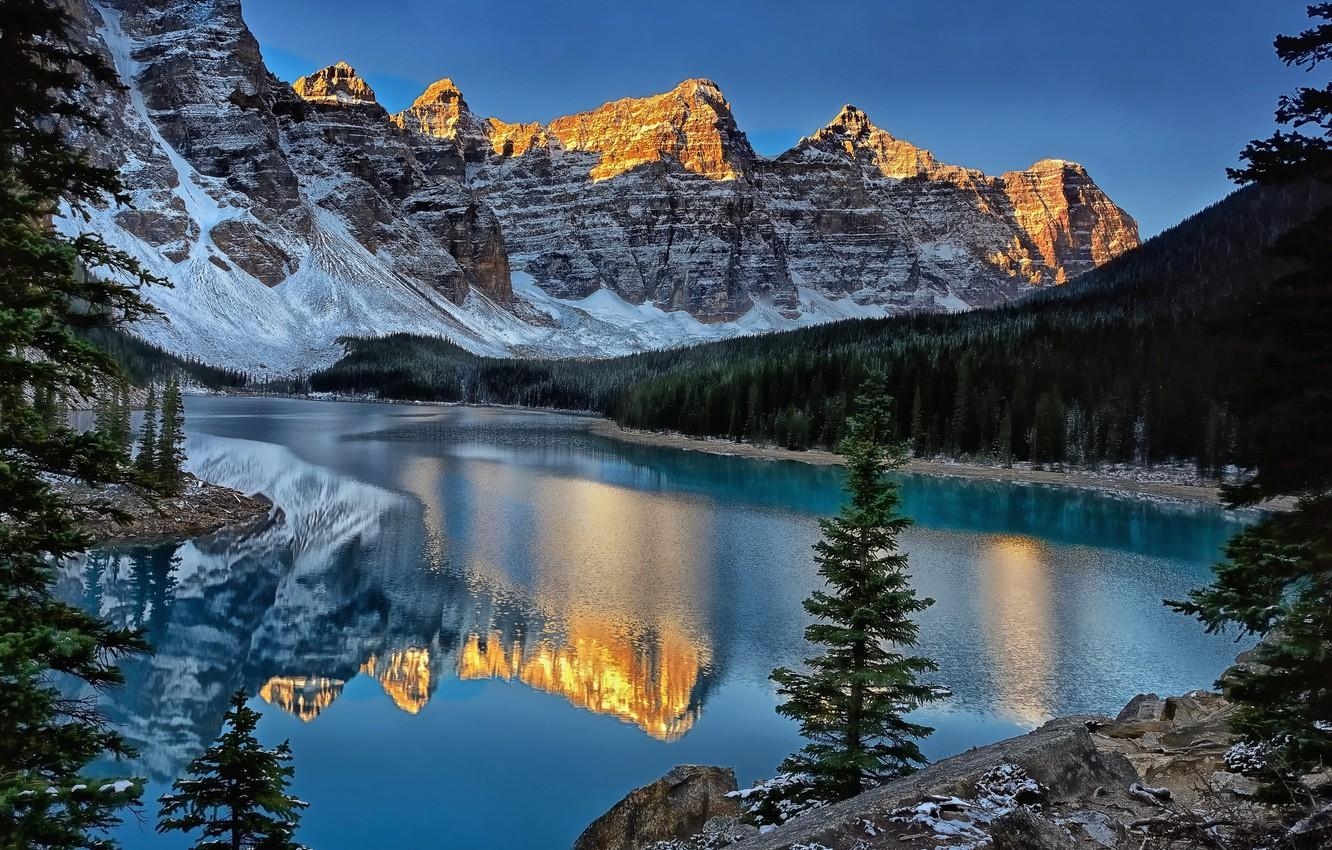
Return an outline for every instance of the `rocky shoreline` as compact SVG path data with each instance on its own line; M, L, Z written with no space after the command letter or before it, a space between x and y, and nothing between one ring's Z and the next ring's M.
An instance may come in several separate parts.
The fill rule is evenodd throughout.
M199 479L187 473L180 493L172 496L160 496L133 485L115 485L94 489L77 483L63 482L53 485L63 492L75 506L85 531L99 543L133 541L183 539L210 533L226 527L266 517L273 508L271 501L259 494L249 495ZM118 522L91 508L96 501L109 502L130 517L125 522Z
M1152 694L1136 696L1117 717L1073 716L1054 719L1033 732L963 752L842 802L810 811L780 826L760 829L743 822L732 771L722 768L683 765L651 785L635 790L579 837L575 850L711 850L723 846L746 850L972 850L988 846L1003 850L1138 850L1151 844L1162 823L1231 814L1253 805L1251 780L1231 770L1226 757L1233 740L1228 725L1233 706L1220 694L1200 691L1164 699ZM607 828L633 823L633 830Z

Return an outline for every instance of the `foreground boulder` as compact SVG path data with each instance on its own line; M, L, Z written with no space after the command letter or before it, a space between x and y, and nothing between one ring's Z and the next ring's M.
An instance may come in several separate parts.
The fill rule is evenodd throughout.
M1140 778L1123 754L1099 750L1087 726L1110 721L1106 718L1071 717L1055 720L1026 735L970 750L926 767L908 777L885 784L845 801L812 811L765 834L732 845L745 850L787 850L798 847L821 847L837 850L868 848L973 847L988 843L995 825L1012 848L1025 840L1032 847L1093 846L1080 821L1097 822L1099 813L1121 811L1147 814L1147 809L1126 792ZM1022 814L1004 818L1025 808L1039 810L1040 820ZM1068 839L1068 845L1053 844L1056 832ZM1076 824L1055 826L1054 819Z
M1056 824L1027 808L1018 808L994 820L990 832L994 850L1077 850L1081 845Z
M638 850L659 842L688 838L702 832L709 819L739 815L739 804L736 798L726 796L738 789L733 769L712 766L684 765L675 768L655 782L634 790L586 829L574 843L574 850Z

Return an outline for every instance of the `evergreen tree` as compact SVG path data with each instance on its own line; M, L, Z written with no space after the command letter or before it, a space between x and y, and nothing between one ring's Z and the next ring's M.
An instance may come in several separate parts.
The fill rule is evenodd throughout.
M42 424L49 429L54 429L60 424L65 412L59 396L52 390L39 387L34 392L34 409Z
M172 792L162 796L158 832L201 832L193 850L301 850L293 837L306 803L285 792L294 773L287 741L272 749L263 748L253 734L260 714L247 707L247 695L240 690L231 697L231 706L224 718L224 729L214 744L187 766L188 777L176 780Z
M37 404L57 397L92 396L96 388L116 379L114 362L82 335L86 330L129 322L150 312L138 289L153 280L129 257L92 235L64 236L52 229L51 220L62 208L75 216L96 204L122 199L114 172L94 166L66 141L66 131L88 139L99 129L76 98L86 80L115 86L115 75L94 55L72 45L69 36L71 21L63 5L41 0L0 0L0 77L6 82L0 101L0 849L110 847L101 830L119 820L119 811L139 797L139 783L90 779L80 774L91 760L132 753L86 701L64 697L56 681L103 689L122 681L116 660L146 648L140 637L57 600L51 593L52 563L86 549L90 543L73 518L68 501L46 484L49 475L65 475L95 485L127 479L122 453L102 433L76 431L44 414Z
M161 429L157 438L155 478L158 485L165 493L178 493L182 482L184 454L183 407L180 386L177 379L171 378L163 393Z
M924 412L921 388L918 383L915 388L912 407L910 425L910 432L911 448L914 455L920 457L924 455L926 450L926 429L924 421Z
M128 390L126 382L122 379L105 385L99 390L96 408L96 427L107 439L123 453L127 453L130 441L130 429L128 403Z
M130 386L128 380L122 378L117 382L118 386L113 433L116 443L128 460L132 440Z
M1193 592L1188 601L1167 603L1201 620L1210 632L1237 625L1242 632L1266 635L1253 660L1222 683L1238 706L1232 728L1267 754L1261 772L1267 797L1305 803L1320 792L1325 806L1332 791L1304 786L1299 776L1332 767L1332 425L1326 412L1332 408L1332 207L1324 207L1305 225L1291 231L1278 242L1277 251L1294 270L1276 282L1262 300L1247 309L1240 332L1262 340L1264 356L1238 411L1248 438L1236 448L1241 464L1257 471L1244 482L1222 489L1231 506L1253 505L1281 495L1298 497L1296 511L1272 515L1233 538L1210 586ZM1241 155L1248 165L1231 173L1239 182L1332 184L1332 85L1305 87L1279 100L1276 120L1295 129L1250 144ZM1307 7L1317 25L1295 36L1278 36L1276 53L1288 65L1314 70L1332 57L1332 2Z
M777 711L798 721L808 744L781 765L784 772L804 774L827 798L840 799L859 793L866 783L906 775L925 761L915 741L934 730L907 720L904 714L941 696L939 688L917 681L920 675L938 669L931 659L903 654L902 650L916 645L918 628L911 617L934 603L916 596L909 582L906 556L899 551L897 537L911 522L899 512L899 486L885 474L906 462L906 446L896 441L882 376L872 376L866 384L839 451L846 458L848 502L837 517L822 521L823 538L815 547L817 564L830 590L815 592L803 605L816 620L805 631L807 641L824 647L824 654L806 660L807 673L780 668L771 675L785 701Z
M1013 462L1012 420L1010 411L1005 404L998 428L999 432L997 447L999 458L1005 468L1012 468Z
M151 483L155 478L158 465L157 432L159 412L156 387L150 385L145 405L139 446L135 461L135 467L144 483Z

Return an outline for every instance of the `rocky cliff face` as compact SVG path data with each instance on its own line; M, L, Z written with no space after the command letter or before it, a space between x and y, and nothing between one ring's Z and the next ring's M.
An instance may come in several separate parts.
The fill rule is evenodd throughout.
M998 177L938 162L930 153L889 135L852 106L786 154L771 160L755 154L716 83L695 78L661 95L621 100L544 125L478 117L450 79L431 85L410 108L391 117L378 103L370 84L342 61L285 85L268 72L235 0L71 0L84 39L117 68L128 90L92 93L89 106L107 119L112 138L94 145L98 158L121 169L135 208L101 210L92 226L176 284L151 296L171 321L142 326L144 337L169 349L245 369L290 372L322 365L337 355L336 337L405 331L444 336L480 353L609 354L848 317L988 305L1018 296L1034 285L1061 283L1137 244L1136 225L1074 164L1051 159Z
M369 85L344 63L301 78L296 89L269 74L235 0L73 1L75 13L89 46L101 50L128 87L126 91L95 93L93 107L108 118L112 135L92 147L103 162L119 166L135 208L104 210L95 216L91 227L138 256L175 287L149 293L169 319L139 329L150 340L171 350L262 374L267 370L290 372L317 366L336 354L336 336L396 329L453 336L476 349L504 353L505 346L474 330L476 315L514 321L502 307L512 296L500 222L473 193L417 160L403 133L392 126ZM82 223L67 220L59 226L75 229Z
M554 297L579 300L604 289L631 303L684 311L706 322L731 322L759 307L796 321L821 306L843 316L984 306L1010 299L1034 285L1062 283L1138 244L1136 225L1075 164L1051 159L999 177L937 161L932 154L880 129L860 110L848 105L827 125L775 160L758 157L739 128L720 89L708 80L687 80L666 94L621 100L541 126L477 119L451 81L443 80L394 121L422 137L419 149L450 149L455 173L487 199L503 222L514 265Z

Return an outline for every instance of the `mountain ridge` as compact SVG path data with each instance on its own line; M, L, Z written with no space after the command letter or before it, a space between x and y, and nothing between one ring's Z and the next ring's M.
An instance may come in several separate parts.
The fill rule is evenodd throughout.
M407 109L391 115L377 102L371 85L343 61L284 84L269 72L234 0L70 0L89 46L103 51L129 87L125 92L92 92L90 107L108 118L112 138L94 152L100 161L120 169L137 209L97 211L92 225L177 286L150 296L170 319L140 327L143 338L168 350L212 363L288 374L332 362L341 336L410 332L442 336L480 354L603 356L861 316L964 309L1007 301L1034 285L1058 284L1137 244L1136 225L1080 169L1051 168L996 177L936 163L929 153L880 131L879 142L918 162L917 174L890 178L852 157L812 146L769 159L755 153L717 84L699 77L649 97L625 98L541 125L478 117L447 77L433 84ZM957 178L934 179L941 169L956 169Z

